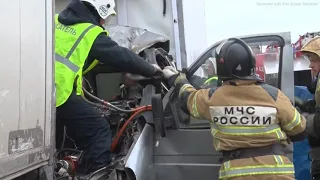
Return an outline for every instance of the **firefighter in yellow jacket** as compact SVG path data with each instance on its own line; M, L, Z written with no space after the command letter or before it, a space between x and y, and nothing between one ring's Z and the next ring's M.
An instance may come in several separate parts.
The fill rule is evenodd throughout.
M308 116L312 119L308 119L308 124L310 127L308 131L309 131L309 136L308 138L311 149L310 154L310 156L312 160L311 169L311 173L314 180L320 179L320 134L319 130L320 126L320 80L319 76L320 70L320 37L315 37L308 42L303 46L301 50L308 59L310 62L310 68L313 76L317 77L317 80L315 81L316 85L314 87L310 87L309 90L316 95L315 96L315 112L314 116L310 115Z
M175 86L184 111L194 117L200 119L206 119L210 121L214 147L218 151L223 153L223 163L220 169L219 175L219 179L227 180L265 180L269 179L284 180L295 180L293 163L286 156L286 149L290 141L299 141L304 139L306 135L306 120L292 105L290 101L285 94L278 89L265 83L255 75L255 59L251 49L246 43L239 39L232 38L219 45L216 49L217 71L218 76L223 82L222 86L216 88L196 90L193 86L191 86L183 73L176 73L169 66L162 71L167 79L168 77L169 84Z

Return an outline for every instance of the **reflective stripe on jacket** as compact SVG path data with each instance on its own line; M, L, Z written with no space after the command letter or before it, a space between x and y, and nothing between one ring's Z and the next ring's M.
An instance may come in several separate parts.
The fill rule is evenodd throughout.
M58 107L66 102L73 90L75 83L77 96L82 94L82 77L83 67L86 60L89 54L92 45L98 35L103 32L108 33L98 26L94 25L90 23L81 23L69 26L65 26L58 21L58 15L55 16L55 74L56 96L56 107Z
M288 175L289 177L293 175L294 173L294 166L290 161L290 160L285 157L274 155L275 156L269 155L271 156L263 156L256 159L252 158L241 159L224 162L223 165L220 170L219 175L219 179L227 179L233 177L245 176L260 175L262 174L267 175ZM257 161L259 161L259 165L258 166Z
M206 85L211 84L209 83L215 80L216 82L218 79L218 77L216 76L214 76L209 78L203 83Z

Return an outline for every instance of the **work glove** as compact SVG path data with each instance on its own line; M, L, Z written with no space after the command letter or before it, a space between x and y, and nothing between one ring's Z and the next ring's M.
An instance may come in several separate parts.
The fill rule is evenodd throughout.
M171 87L175 85L182 80L187 79L185 74L181 72L180 72L173 67L171 66L167 66L163 69L164 77L168 80L168 84L170 88Z
M304 113L301 113L302 117L303 115L306 121L306 132L307 132L309 137L315 138L319 138L319 134L318 130L320 125L319 122L320 119L319 112L313 113L311 114L306 112L302 112ZM310 141L309 143L311 143Z
M164 78L168 79L174 75L175 75L179 73L174 67L170 66L166 66L162 71L163 71Z
M151 64L155 69L154 77L155 76L163 76L163 70L156 64Z
M125 76L127 78L134 81L138 81L142 80L151 79L152 77L147 77L140 75L136 74L126 73ZM151 64L155 69L154 74L153 72L153 77L159 77L163 77L163 73L161 68L156 64Z

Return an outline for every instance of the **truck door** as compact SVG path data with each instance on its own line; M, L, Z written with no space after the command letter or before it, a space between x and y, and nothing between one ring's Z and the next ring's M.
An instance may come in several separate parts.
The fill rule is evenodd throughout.
M217 179L222 158L221 153L214 151L210 130L210 126L208 121L196 119L192 118L181 112L180 108L178 103L172 102L172 111L176 128L167 129L166 133L166 137L160 138L153 149L153 160L156 179L163 180L176 180L181 179L185 180L204 179ZM261 52L256 55L265 57L260 60L259 66L264 65L263 70L258 73L263 73L264 78L267 83L280 89L294 102L294 92L293 53L290 40L290 33L277 33L275 34L265 34L243 37L239 37L252 46L260 45ZM209 48L192 64L188 70L188 77L194 74L202 76L202 65L210 58L212 58L212 52L220 43L220 41ZM278 48L278 53L273 54L273 59L268 61L265 59L271 56L266 49L270 44L277 44ZM292 158L292 154L287 155Z

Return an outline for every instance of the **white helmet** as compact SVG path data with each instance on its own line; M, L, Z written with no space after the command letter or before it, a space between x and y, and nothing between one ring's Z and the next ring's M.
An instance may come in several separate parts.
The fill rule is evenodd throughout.
M97 11L98 13L102 19L106 19L108 16L112 15L116 15L116 13L114 9L115 7L115 1L113 0L80 0L82 1L90 3Z

